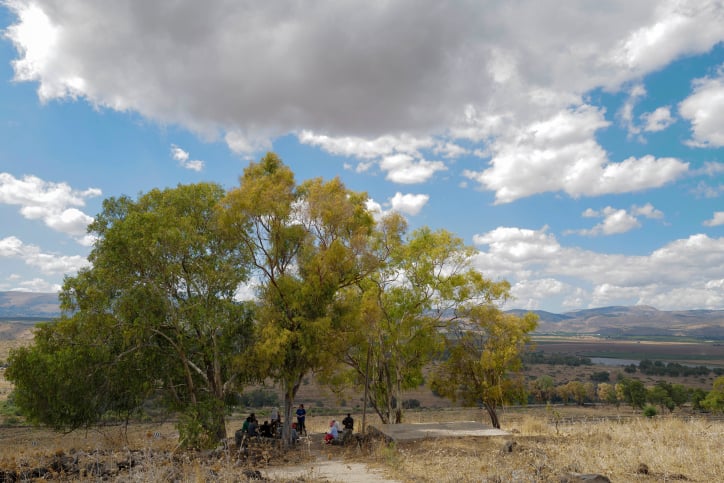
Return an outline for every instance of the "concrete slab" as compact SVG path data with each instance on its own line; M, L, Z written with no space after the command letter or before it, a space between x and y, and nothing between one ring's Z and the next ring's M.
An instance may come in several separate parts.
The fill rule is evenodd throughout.
M389 438L395 441L410 441L428 438L457 437L472 436L508 436L510 433L479 422L469 421L459 421L457 422L427 423L397 424L377 425L374 428Z

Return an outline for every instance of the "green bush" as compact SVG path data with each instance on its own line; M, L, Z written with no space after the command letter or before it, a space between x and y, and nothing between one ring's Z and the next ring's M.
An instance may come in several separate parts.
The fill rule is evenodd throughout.
M643 414L648 418L655 417L658 413L656 407L655 407L651 405L647 405L643 410Z
M257 407L279 406L279 396L274 392L267 389L255 389L247 393L242 394L238 397L239 405L241 406L259 408Z

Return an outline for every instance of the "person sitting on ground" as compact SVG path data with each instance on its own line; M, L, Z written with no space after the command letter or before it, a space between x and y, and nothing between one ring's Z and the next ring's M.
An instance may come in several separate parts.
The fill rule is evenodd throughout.
M260 436L265 437L271 438L272 436L272 428L268 421L265 420L263 424L260 426L259 431Z
M290 434L292 443L297 443L299 439L299 436L297 432L297 425L296 423L292 423L290 430Z
M249 437L254 437L259 436L258 429L259 427L258 422L255 417L249 423L248 429L248 433Z
M331 420L328 431L325 435L324 440L326 444L332 444L336 440L337 440L339 436L339 432L338 427L335 420Z
M345 431L353 431L354 421L353 417L352 419L350 412L347 415L342 421L343 426Z

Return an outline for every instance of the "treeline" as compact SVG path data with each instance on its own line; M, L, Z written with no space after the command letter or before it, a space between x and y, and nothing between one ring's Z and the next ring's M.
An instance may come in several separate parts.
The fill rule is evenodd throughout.
M724 368L710 368L703 365L693 366L689 366L674 362L667 362L644 359L638 364L631 364L624 366L624 372L631 374L638 372L645 375L654 376L684 377L691 376L710 376L712 373L717 376L724 375ZM561 365L574 367L581 366L589 366L593 365L591 358L583 356L572 355L563 353L546 353L542 351L531 351L523 354L523 360L524 364L536 364Z
M592 365L591 359L587 357L578 356L561 353L546 353L542 351L533 351L526 353L523 357L524 364L537 364L560 365L573 366Z
M666 363L662 361L642 360L638 365L632 364L625 367L624 371L628 373L634 373L638 370L641 374L656 376L682 377L691 376L708 376L713 372L716 376L724 375L724 368L716 368L712 369L704 365L694 366L688 366L673 362Z
M671 412L687 404L691 404L692 409L707 411L724 411L724 376L717 377L710 391L688 388L681 384L675 384L665 381L659 381L648 387L640 380L623 376L616 383L571 381L556 385L550 376L542 376L528 383L529 403L574 403L580 405L595 403L604 403L616 405L627 404L634 408L643 409L647 404Z

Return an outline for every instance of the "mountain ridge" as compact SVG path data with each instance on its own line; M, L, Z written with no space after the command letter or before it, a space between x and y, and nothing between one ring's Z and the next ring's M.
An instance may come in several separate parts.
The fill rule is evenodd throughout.
M702 309L665 311L644 305L610 306L575 310L562 313L555 313L546 311L514 309L505 312L517 315L533 312L539 316L538 334L573 333L597 335L613 337L642 337L646 336L691 337L724 340L724 310ZM48 293L9 291L0 291L0 319L11 320L18 323L33 324L40 319L48 320L60 316L58 293Z

